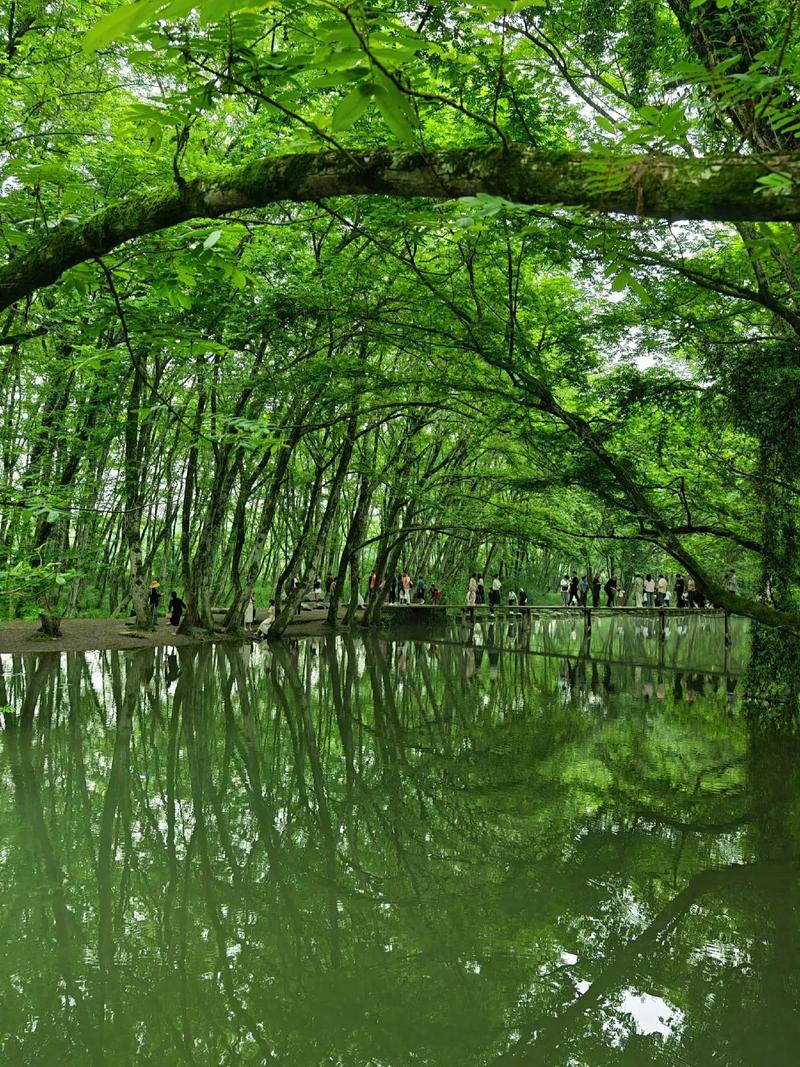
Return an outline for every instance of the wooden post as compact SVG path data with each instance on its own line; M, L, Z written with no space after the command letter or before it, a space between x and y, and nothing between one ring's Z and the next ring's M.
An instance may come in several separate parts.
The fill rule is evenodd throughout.
M666 609L662 607L660 610L659 633L658 637L659 641L663 643L665 640L665 621Z
M724 639L725 649L731 648L730 616L728 611L724 611Z

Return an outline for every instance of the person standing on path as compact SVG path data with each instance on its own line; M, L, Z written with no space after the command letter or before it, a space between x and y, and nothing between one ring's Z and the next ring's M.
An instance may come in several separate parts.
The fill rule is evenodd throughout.
M570 585L569 576L565 574L560 581L560 589L562 601L562 606L569 606L569 591Z
M644 604L644 582L641 574L635 573L633 581L633 586L634 606L641 608Z
M411 578L407 571L403 571L401 578L401 592L400 594L401 602L407 605L410 605L410 598Z
M668 587L668 583L666 578L663 574L659 574L657 585L657 591L655 601L656 607L663 607L665 603L665 597Z
M573 571L568 590L569 596L568 603L570 606L579 604L579 581L577 572Z
M485 596L484 579L482 574L478 574L477 577L476 601L474 602L478 605L482 605L485 604Z
M615 598L618 585L617 578L614 576L610 576L603 587L607 598L607 607L614 607Z
M495 610L500 603L501 595L501 582L498 575L496 574L493 579L489 595L489 599L491 614L495 615Z
M244 615L244 625L248 627L252 626L255 620L255 602L253 594L251 593L246 603Z
M727 590L735 595L738 594L738 583L735 569L731 569L727 576Z
M599 574L594 574L592 581L592 604L594 608L599 608L601 592L601 582Z
M678 574L676 576L674 588L675 596L675 608L681 608L684 606L685 590L685 583L682 575Z
M148 601L150 609L151 623L155 627L158 621L158 607L160 602L161 596L159 591L160 583L158 579L154 579L151 583L149 593Z
M474 610L476 601L477 587L478 589L476 574L471 574L468 582L466 598L467 612L471 621L474 621Z
M648 573L645 578L643 588L646 599L646 606L652 608L655 604L655 592L656 586L651 574Z
M172 591L168 605L170 623L173 627L177 627L180 623L182 614L187 605L177 595L176 591Z
M579 602L582 607L586 607L587 603L589 588L589 580L587 575L581 576L579 587Z

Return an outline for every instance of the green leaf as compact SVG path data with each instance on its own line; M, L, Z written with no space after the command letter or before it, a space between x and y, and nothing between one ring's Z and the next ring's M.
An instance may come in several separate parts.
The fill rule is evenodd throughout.
M374 91L375 98L385 124L396 137L404 142L410 142L414 140L414 131L416 124L416 116L409 103L408 98L390 83L386 82L375 86Z
M203 243L202 247L206 250L213 248L222 236L222 230L213 230Z
M369 82L361 82L350 91L338 104L333 113L332 120L332 126L334 130L343 130L349 128L361 115L369 105L373 97L373 88Z
M94 51L114 41L130 35L143 23L152 19L163 5L163 0L140 0L138 2L122 6L110 12L102 18L88 31L83 40L83 47L86 52Z

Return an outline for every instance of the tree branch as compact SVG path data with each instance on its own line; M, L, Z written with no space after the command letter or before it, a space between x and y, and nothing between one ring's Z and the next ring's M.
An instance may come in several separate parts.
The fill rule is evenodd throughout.
M388 196L445 200L487 192L521 204L575 206L606 212L667 219L800 221L800 153L732 158L687 159L667 156L615 157L581 153L549 152L518 146L491 146L424 152L385 148L369 152L298 154L257 160L242 167L222 169L206 177L194 178L178 189L172 182L113 203L79 224L60 224L26 252L0 267L0 310L56 280L70 267L105 254L131 240L195 218L217 218L231 212L286 201L305 202L340 196ZM785 196L758 191L758 180L779 170L796 183Z

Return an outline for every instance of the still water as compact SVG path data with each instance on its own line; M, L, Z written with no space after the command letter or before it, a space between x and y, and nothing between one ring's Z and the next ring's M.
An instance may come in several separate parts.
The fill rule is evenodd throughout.
M480 625L407 640L309 639L273 649L232 645L198 649L2 657L0 763L4 792L1 833L0 1063L12 1065L332 1065L372 1067L517 1064L599 1067L606 1065L796 1064L800 1042L800 761L791 749L751 741L739 710L744 635L726 655L715 620L694 620L661 643L644 627L598 621L589 651L567 623Z

